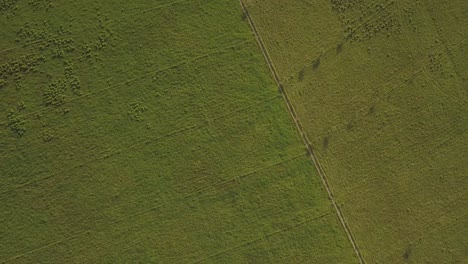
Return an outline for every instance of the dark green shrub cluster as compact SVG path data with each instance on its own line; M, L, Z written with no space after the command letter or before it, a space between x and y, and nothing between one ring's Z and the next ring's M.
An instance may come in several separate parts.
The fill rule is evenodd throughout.
M16 107L18 111L22 111L26 109L26 105L24 101L21 101L17 103Z
M49 43L54 47L52 51L52 57L55 58L63 58L66 52L67 53L74 52L75 48L73 44L74 43L74 39L57 37L52 39L47 43Z
M68 62L65 62L65 68L64 70L65 74L65 78L56 79L51 82L44 90L43 95L43 100L45 105L52 106L59 106L65 103L67 89L69 89L76 95L81 95L81 84L79 78L75 75L72 64Z
M72 65L68 63L66 63L65 70L65 76L68 84L72 91L75 95L80 95L82 94L81 89L81 84L79 79L74 73Z
M7 114L8 125L13 132L18 136L20 137L23 136L26 130L24 121L23 121L18 117L15 115L13 111L9 111Z
M20 82L16 82L15 87L16 90L19 91L24 89L25 87L23 86L25 85Z
M332 10L339 13L343 13L343 12L347 11L358 4L362 3L362 0L331 0L331 2Z
M20 79L23 74L27 74L35 71L35 66L45 61L45 58L43 56L33 55L25 55L18 59L11 62L8 62L0 65L0 79L6 80L10 77L14 76L14 79Z
M149 109L140 102L135 102L137 101L130 103L130 110L128 113L129 116L131 120L138 121L143 121L143 119L142 114Z
M382 13L382 15L375 19L367 22L361 27L358 33L353 36L353 40L357 40L361 41L363 40L370 39L375 36L379 35L383 35L389 37L394 34L399 34L401 30L401 25L394 11L391 11L384 7L381 7L386 9Z
M443 64L442 63L442 59L443 53L441 52L437 53L433 53L429 54L429 67L431 72L436 73L442 73Z
M52 52L52 58L63 58L65 54L63 50L59 49L53 49Z
M91 59L93 56L93 50L91 46L89 45L84 45L82 49L82 58L89 59Z
M44 41L48 39L49 35L46 31L45 29L39 30L32 29L28 23L26 23L23 27L18 30L16 34L17 35L16 42L27 42L40 41Z
M416 9L419 4L420 6L420 2L418 1L412 1L408 3L408 6L403 8L403 18L407 24L413 31L414 32L419 32L418 26L417 25L416 20L418 16L416 13Z
M46 129L48 130L43 131L42 136L42 141L45 143L52 141L55 138L53 134L50 130Z
M107 46L107 42L110 37L112 36L112 32L110 29L106 28L102 28L102 29L99 33L97 41L96 41L94 46L97 51L101 50Z
M0 14L3 13L5 13L13 11L16 7L17 0L0 0Z
M31 43L37 43L39 49L41 50L52 49L52 58L63 58L66 52L67 53L75 51L74 43L74 39L66 37L71 33L66 31L61 27L58 28L55 33L51 33L51 32L45 29L33 29L27 22L17 33L16 41L19 43L23 43L23 46L26 46Z
M82 58L86 59L90 59L95 58L98 56L98 52L104 49L107 45L107 43L110 38L113 34L112 30L106 26L102 20L100 20L99 25L100 30L97 36L97 40L91 43L87 44L82 47Z
M7 81L4 79L0 79L0 89L1 89L7 86Z
M338 15L340 19L344 33L346 39L352 42L368 40L378 35L385 35L389 38L391 35L401 33L401 24L398 18L398 12L392 0L384 4L374 1L366 5L360 0L353 0L349 1L345 0L331 0L332 8Z
M43 100L45 105L57 106L61 105L66 102L65 101L65 97L66 99L65 93L67 86L67 85L66 81L62 79L57 79L59 80L55 80L49 84L49 86L45 88L43 95Z
M35 10L44 10L48 11L49 9L53 7L53 4L51 0L29 0L28 3L29 7L30 6Z

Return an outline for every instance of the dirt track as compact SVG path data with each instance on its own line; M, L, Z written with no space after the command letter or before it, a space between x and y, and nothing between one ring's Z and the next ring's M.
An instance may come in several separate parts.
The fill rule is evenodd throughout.
M244 4L243 0L239 0L244 13L260 48L261 49L268 66L287 106L288 111L290 114L306 147L309 156L316 168L335 210L338 217L357 256L361 264L364 264L365 262L354 238L341 210L335 201L333 193L330 188L325 174L316 156L308 138L304 131L302 126L290 101L288 96L281 82L278 74L271 60L267 50L247 9L246 5Z

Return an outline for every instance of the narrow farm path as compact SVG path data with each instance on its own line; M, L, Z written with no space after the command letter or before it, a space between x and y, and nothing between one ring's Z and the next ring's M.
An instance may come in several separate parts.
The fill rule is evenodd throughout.
M299 120L291 102L281 82L278 74L260 35L251 17L243 0L239 0L246 19L248 22L264 57L281 94L286 104L287 108L308 152L308 156L315 166L329 197L338 217L355 252L361 264L364 264L365 262L349 227L341 210L337 204L328 182L327 178L314 152L314 150Z

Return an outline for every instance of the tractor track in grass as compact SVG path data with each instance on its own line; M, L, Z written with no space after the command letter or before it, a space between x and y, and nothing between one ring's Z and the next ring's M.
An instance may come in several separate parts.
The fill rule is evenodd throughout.
M0 263L5 263L13 261L34 253L39 252L45 249L52 248L56 246L81 237L87 234L91 235L103 230L130 220L142 215L157 211L159 209L164 208L164 205L157 205L146 209L138 211L123 217L118 218L101 226L80 231L70 236L52 242L19 254L12 256L5 260L0 260ZM303 153L299 153L286 159L281 160L277 162L266 165L230 178L214 184L193 190L186 195L178 198L172 198L175 199L181 199L181 201L185 201L190 198L214 188L222 188L234 181L248 177L259 172L285 163L290 162L303 157ZM312 219L307 220L288 228L284 228L265 235L248 243L252 243L270 236L287 230L296 226L328 216L330 214L328 213ZM214 254L217 256L235 248L229 248L221 252ZM207 259L213 258L215 255L207 257ZM239 248L246 245L244 242Z
M214 258L218 257L231 251L237 250L242 248L256 243L257 242L262 240L284 232L288 231L306 224L310 222L312 222L320 220L328 216L333 213L328 213L320 215L314 218L299 222L293 225L282 228L266 234L263 238L261 237L248 241L236 246L227 248L224 250L213 254L206 257L202 259L196 260L196 261L191 264L194 264L201 263Z
M363 264L365 263L364 259L351 232L350 228L346 221L342 212L335 200L333 192L332 192L325 174L314 152L314 150L299 120L291 102L280 80L279 75L276 70L272 61L254 22L253 21L243 0L239 0L242 10L256 40L259 47L270 70L274 80L286 104L289 113L295 125L308 152L308 156L314 165L321 179L325 189L340 221L360 263Z

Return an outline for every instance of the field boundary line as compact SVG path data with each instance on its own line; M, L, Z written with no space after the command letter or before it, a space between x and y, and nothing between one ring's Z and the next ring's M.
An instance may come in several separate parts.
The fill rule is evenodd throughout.
M282 85L278 74L260 35L251 17L243 0L239 0L242 9L250 27L260 48L273 77L286 104L288 111L291 116L294 123L308 152L308 154L317 171L328 194L330 200L335 210L340 222L343 227L348 238L360 263L363 264L365 263L364 259L360 251L341 210L336 202L323 169L318 161L313 148L307 136L304 131L291 102Z

